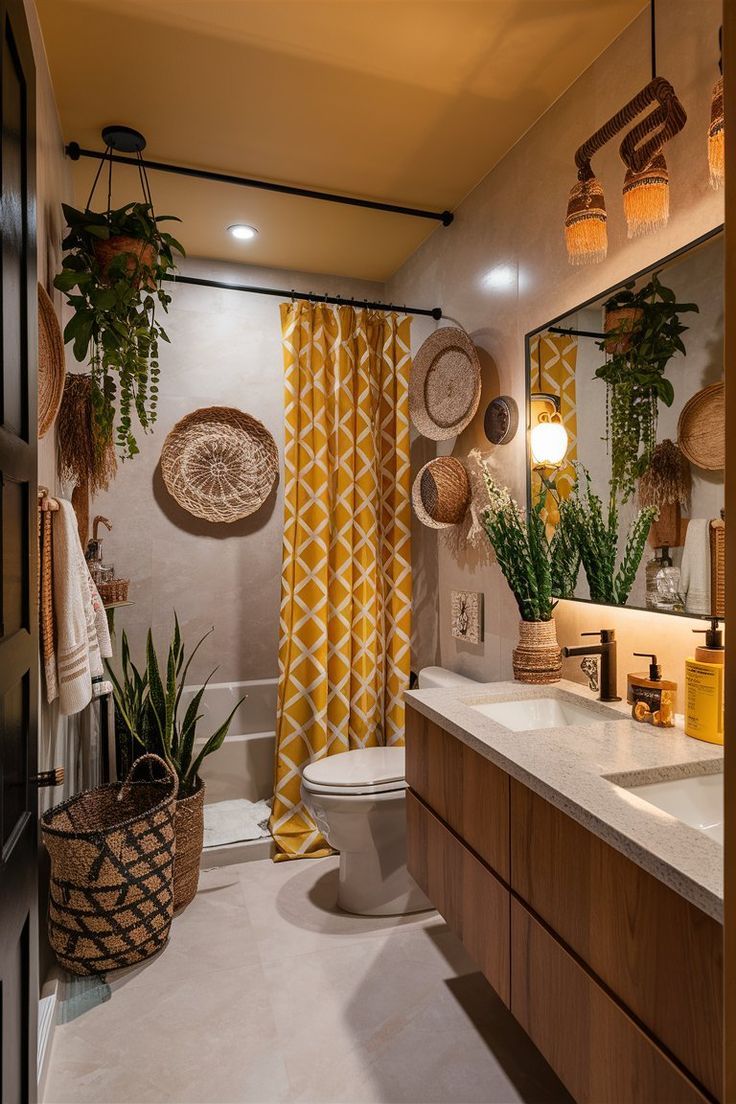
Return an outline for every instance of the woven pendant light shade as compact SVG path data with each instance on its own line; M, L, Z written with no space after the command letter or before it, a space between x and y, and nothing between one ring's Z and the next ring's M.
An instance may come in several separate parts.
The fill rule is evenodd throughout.
M594 176L575 184L570 193L565 224L565 237L568 255L571 264L580 265L599 262L606 258L607 250L607 216L603 186Z
M708 156L711 186L718 188L723 183L725 168L725 122L723 88L723 77L720 77L713 89L711 109L711 117L708 132Z
M659 230L667 224L669 217L669 175L664 155L660 152L642 171L636 172L628 168L625 177L623 192L623 202L629 239Z
M211 407L197 410L184 417L172 429L165 440L161 456L161 469L166 488L183 509L195 516L211 522L232 523L250 515L260 508L270 493L278 473L278 451L272 435L260 421L237 409L225 407Z

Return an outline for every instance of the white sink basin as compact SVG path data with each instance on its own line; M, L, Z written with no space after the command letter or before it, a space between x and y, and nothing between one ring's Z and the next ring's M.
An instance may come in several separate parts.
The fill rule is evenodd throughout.
M518 732L543 729L562 728L570 726L604 722L612 720L627 720L627 716L600 705L590 705L585 702L574 702L564 699L550 697L501 702L474 703L470 707L495 721L510 730Z
M716 773L653 783L625 788L630 792L642 798L650 804L670 814L690 826L700 830L718 842L723 844L723 804L724 798L723 773Z

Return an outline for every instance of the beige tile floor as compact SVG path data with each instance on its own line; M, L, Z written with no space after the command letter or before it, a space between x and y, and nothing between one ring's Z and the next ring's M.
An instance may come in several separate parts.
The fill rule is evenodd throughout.
M86 1010L78 1014L79 997L64 1003L62 1025L57 1028L45 1094L45 1104L93 1104L275 1102L384 1102L513 1104L521 1100L553 1104L570 1101L562 1087L476 970L460 944L435 912L417 917L376 919L351 917L334 909L338 860L333 858L276 865L267 860L203 872L196 901L174 922L169 944L153 961L108 978L109 986L92 983L86 995Z

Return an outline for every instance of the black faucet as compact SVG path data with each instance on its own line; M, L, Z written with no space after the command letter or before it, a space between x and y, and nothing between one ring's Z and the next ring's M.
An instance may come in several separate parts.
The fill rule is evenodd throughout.
M621 701L617 693L617 644L615 638L615 629L602 629L595 632L582 633L581 636L594 636L600 638L600 643L593 645L583 645L575 647L562 647L564 657L597 655L601 656L600 687L599 700L607 702Z

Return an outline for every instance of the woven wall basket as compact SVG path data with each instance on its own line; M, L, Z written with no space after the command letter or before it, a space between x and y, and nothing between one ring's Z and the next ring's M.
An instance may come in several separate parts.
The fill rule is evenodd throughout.
M409 385L409 407L411 420L421 434L433 440L447 440L460 433L471 421L477 409L481 393L481 367L475 347L466 332L456 327L442 327L434 332L422 345L414 358Z
M184 417L172 429L165 440L161 456L161 468L166 488L183 509L195 516L213 522L233 523L257 511L270 493L278 474L278 451L272 435L260 421L237 409L226 407L211 407L197 410Z
M38 287L38 437L43 438L55 422L62 400L66 375L64 345L61 328L52 301L43 286L39 282Z
M678 445L681 451L692 464L705 470L718 471L725 467L725 398L724 385L722 381L706 387L697 393L686 403L681 412L678 423Z
M421 468L414 481L412 489L412 502L416 516L427 527L441 529L460 524L464 518L470 503L471 495L470 481L465 467L458 459L448 456L440 456L432 459Z

